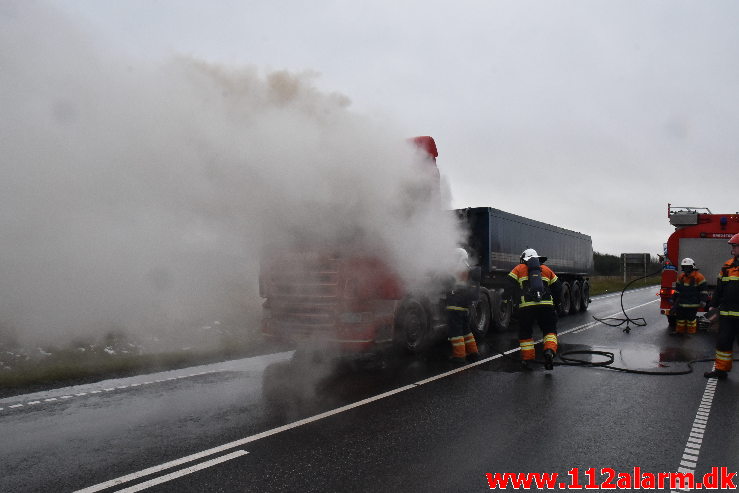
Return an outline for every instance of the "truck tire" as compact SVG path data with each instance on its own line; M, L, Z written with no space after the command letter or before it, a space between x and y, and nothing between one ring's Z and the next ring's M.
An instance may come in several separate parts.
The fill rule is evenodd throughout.
M477 302L473 304L470 316L470 323L472 332L478 341L482 340L487 336L491 323L492 314L490 293L486 288L480 287L479 298Z
M561 296L559 309L558 313L561 317L567 315L570 311L571 301L571 297L570 284L567 282L563 282L561 289Z
M397 342L409 352L415 354L423 352L428 346L430 341L429 324L428 316L424 307L418 300L411 299L404 302L400 308L397 318L398 321L395 332Z
M589 295L590 287L588 280L584 280L582 284L581 292L581 296L580 311L582 312L587 311L590 301Z
M570 298L571 300L571 304L569 313L574 314L580 311L581 303L581 284L577 281L573 281L571 288L571 294Z
M504 297L504 291L500 289L489 291L491 295L492 326L496 332L501 332L507 330L510 324L512 315L513 305L512 301Z

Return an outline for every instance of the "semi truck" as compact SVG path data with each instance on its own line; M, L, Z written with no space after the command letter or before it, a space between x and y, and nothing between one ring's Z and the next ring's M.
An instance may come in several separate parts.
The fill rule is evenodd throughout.
M320 248L282 249L273 247L263 256L260 274L260 294L263 299L262 331L266 336L300 342L317 340L338 347L342 353L375 352L388 347L402 348L413 353L420 352L446 335L445 286L442 279L430 279L423 292L409 290L394 271L377 254L337 254L324 245ZM515 316L514 304L507 288L507 274L520 260L521 252L527 248L535 248L548 258L547 263L563 282L563 293L559 311L561 315L587 310L589 302L589 279L593 266L592 240L588 235L488 207L451 210L468 233L465 246L474 262L470 278L476 296L471 308L471 329L478 339L486 336L490 330L505 330ZM438 154L433 138L425 136L411 139L414 144L428 153L436 176L438 172L435 159Z
M670 223L675 229L663 246L664 254L662 258L663 266L660 290L660 314L667 316L669 328L675 327L675 317L672 310L676 284L682 259L691 258L706 278L709 294L709 302L715 288L718 275L724 262L731 257L727 242L734 234L739 233L739 213L714 214L707 207L675 206L668 203L667 216ZM701 307L698 312L705 312L705 308Z

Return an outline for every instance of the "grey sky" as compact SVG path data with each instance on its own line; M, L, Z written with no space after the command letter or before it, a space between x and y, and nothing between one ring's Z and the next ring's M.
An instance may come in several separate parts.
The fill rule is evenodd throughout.
M181 53L229 65L254 65L263 70L316 71L315 85L325 92L338 92L350 98L352 110L396 125L408 135L432 134L440 149L439 164L450 185L455 207L489 205L592 235L595 250L617 254L624 251L658 252L671 231L666 218L666 203L709 207L715 212L734 212L739 206L725 182L735 172L739 155L739 102L736 91L739 86L739 3L732 1L460 1L456 2L404 1L172 1L62 0L52 2L92 30L101 43L124 50L136 58L158 59Z

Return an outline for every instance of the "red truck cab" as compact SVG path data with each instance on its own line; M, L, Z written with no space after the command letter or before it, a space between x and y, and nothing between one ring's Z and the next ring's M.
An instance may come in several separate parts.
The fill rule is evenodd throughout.
M298 246L270 248L262 255L259 283L260 296L264 298L261 330L264 335L300 344L311 343L321 346L331 346L341 353L356 353L371 352L395 343L415 352L422 350L433 335L431 329L436 318L428 301L424 305L407 290L398 274L383 259L387 257L356 240L353 248L343 245L307 244ZM423 156L419 172L431 178L423 180L407 191L408 196L425 197L411 204L433 204L438 202L440 177L436 161L438 153L434 139L428 135L407 139Z
M263 307L262 332L266 335L298 343L311 342L336 345L344 352L362 352L374 348L378 343L391 342L393 338L394 317L399 300L404 297L404 288L393 272L376 257L366 256L343 257L339 255L310 252L274 252L263 263L260 278L260 294L265 300Z

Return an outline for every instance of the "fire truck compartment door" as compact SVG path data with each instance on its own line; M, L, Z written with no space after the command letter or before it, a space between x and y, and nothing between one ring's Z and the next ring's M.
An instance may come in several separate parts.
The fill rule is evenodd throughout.
M715 285L721 267L731 256L730 249L726 239L706 238L681 238L679 246L679 261L687 257L692 258L695 262L700 271L705 277L708 284Z

